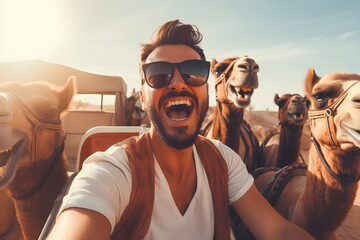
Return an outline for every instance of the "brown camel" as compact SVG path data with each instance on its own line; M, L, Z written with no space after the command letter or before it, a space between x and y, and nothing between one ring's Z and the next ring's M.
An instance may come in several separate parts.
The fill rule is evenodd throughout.
M0 189L7 192L13 201L17 217L25 239L37 239L58 195L65 184L67 176L65 155L63 155L64 137L60 116L68 106L74 94L74 81L71 77L64 87L58 89L44 83L34 83L23 84L11 82L0 85Z
M308 114L311 128L313 142L309 154L309 164L305 176L295 174L295 170L291 170L297 163L290 165L289 170L284 170L285 174L277 172L275 180L272 185L267 182L274 174L273 170L257 177L255 183L258 188L262 190L279 213L291 221L305 229L317 239L336 239L335 231L342 224L353 204L356 194L360 177L360 75L341 73L330 73L321 78L316 75L314 69L310 69L305 80L306 96L311 102Z
M205 123L201 134L209 138L219 140L231 148L241 156L249 171L253 170L256 166L256 159L259 146L258 140L251 130L250 126L244 119L244 111L246 107L250 105L252 93L258 86L258 79L257 74L259 70L258 64L251 58L244 57L242 58L229 58L219 63L214 59L211 64L211 71L215 77L215 88L217 96L217 107L214 112L212 119L207 125Z
M1 208L0 215L0 239L3 240L22 240L23 238L19 223L18 223L13 202L6 190L4 190L0 189L0 210Z
M142 108L140 98L140 93L139 91L135 91L135 88L134 88L131 95L127 100L126 111L126 122L127 126L140 126L144 124L147 126L145 127L150 127L150 121L148 117L147 118L147 114Z
M298 94L285 94L280 98L277 93L274 98L275 104L279 106L278 116L280 127L280 133L270 134L264 141L260 147L260 151L259 155L261 156L260 166L269 167L277 167L282 168L294 162L304 162L300 155L301 139L303 128L308 116L308 109L310 102Z

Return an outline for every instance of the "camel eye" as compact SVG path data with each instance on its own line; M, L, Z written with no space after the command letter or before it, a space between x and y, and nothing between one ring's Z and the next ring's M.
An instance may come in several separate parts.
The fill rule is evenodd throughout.
M317 93L319 94L315 94L314 97L317 102L322 102L326 97L324 93Z

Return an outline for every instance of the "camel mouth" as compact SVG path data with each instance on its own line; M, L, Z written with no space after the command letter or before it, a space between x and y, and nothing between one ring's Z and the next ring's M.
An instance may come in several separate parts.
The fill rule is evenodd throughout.
M305 121L305 113L287 113L288 116L290 120L294 122L295 123L301 123Z
M4 187L12 180L15 175L18 163L18 161L23 154L24 145L24 141L25 140L21 139L11 147L4 149L0 151L0 188Z
M254 91L254 89L249 87L235 87L230 85L229 90L230 88L230 91L235 98L235 101L238 105L245 106L249 105L251 100L251 97Z
M194 108L194 106L193 102L187 99L188 100L184 100L168 101L165 105L165 111L167 115L171 120L176 121L182 121L188 118L192 112Z
M347 136L351 139L352 144L353 144L358 148L360 148L360 130L357 126L356 128L352 126L348 123L346 122L342 122L341 124L342 128Z

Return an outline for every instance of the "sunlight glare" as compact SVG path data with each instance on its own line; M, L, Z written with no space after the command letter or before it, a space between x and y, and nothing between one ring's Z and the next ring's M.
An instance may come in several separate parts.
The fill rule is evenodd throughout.
M0 19L0 52L0 61L2 62L44 58L57 48L63 37L62 30L62 24L60 15L60 11L57 5L58 1L48 0L34 0L30 1L22 0L5 0L1 2Z

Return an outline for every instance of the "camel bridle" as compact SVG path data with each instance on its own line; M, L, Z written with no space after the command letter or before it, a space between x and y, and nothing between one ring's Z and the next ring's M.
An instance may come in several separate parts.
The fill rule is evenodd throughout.
M330 106L323 110L309 110L308 113L309 120L313 120L321 118L325 118L325 124L327 125L328 133L330 137L331 141L331 145L336 147L340 147L340 143L338 141L336 137L336 130L334 121L334 117L337 109L344 100L348 94L349 90L356 84L360 82L360 81L356 81L347 88ZM332 176L340 182L344 184L349 183L357 183L360 179L360 175L357 179L347 174L342 174L344 173L337 174L333 172L328 163L325 159L320 147L320 145L317 140L313 136L312 131L313 125L313 121L310 121L310 136L312 141L321 160L325 168L330 174Z
M222 121L226 124L228 124L228 122L224 117L222 113L221 105L217 95L217 85L221 84L219 83L223 84L224 97L225 95L226 97L226 79L227 81L229 71L232 69L236 62L239 58L237 56L228 66L225 70L220 76L216 78L215 83L215 88L217 107L218 108Z
M40 147L39 140L42 132L46 131L55 132L55 143L54 143L56 150L52 153L48 159L54 158L50 166L43 178L37 186L33 189L27 193L20 196L13 196L14 199L20 200L29 197L38 191L42 186L50 174L57 162L56 160L59 159L64 149L64 144L65 138L62 127L61 120L53 123L49 123L41 121L35 114L19 97L12 93L6 93L6 95L16 103L16 104L22 111L25 116L32 127L31 153L31 161L33 162L37 159L38 153Z

